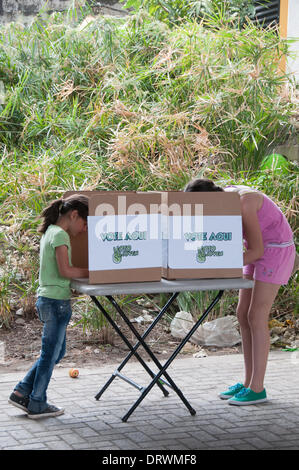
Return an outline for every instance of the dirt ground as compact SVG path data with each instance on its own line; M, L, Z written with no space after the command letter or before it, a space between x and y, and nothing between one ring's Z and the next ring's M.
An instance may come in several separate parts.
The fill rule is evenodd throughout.
M81 369L85 367L100 367L107 364L120 364L129 352L128 347L112 328L111 326L105 327L99 332L83 331L82 325L76 325L80 317L79 313L74 313L67 329L67 347L66 354L60 363L55 367L75 367ZM27 369L38 359L40 353L42 330L42 324L35 314L33 318L15 317L10 329L0 328L0 345L2 341L2 356L0 353L0 372L5 373ZM146 342L162 364L167 359L178 344L180 340L171 335L169 320L162 318L146 338ZM240 346L222 348L210 347L203 347L188 342L179 354L191 356L195 354L199 357L206 355L232 354L240 352ZM130 315L130 320L139 333L145 332L150 323L144 321L140 323L133 320L141 316L137 306L137 310ZM118 317L116 321L118 325L132 344L136 344L137 340L122 319ZM150 359L148 354L140 347L137 352L146 360ZM131 357L130 361L137 360Z

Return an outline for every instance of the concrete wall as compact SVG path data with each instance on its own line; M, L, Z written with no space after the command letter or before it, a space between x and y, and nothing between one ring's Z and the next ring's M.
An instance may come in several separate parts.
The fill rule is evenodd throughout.
M74 3L73 0L4 0L0 0L0 22L4 23L12 21L20 21L26 23L30 22L33 17L43 8L47 11L62 11L70 7ZM92 3L100 3L96 11L99 13L123 16L125 13L121 4L116 0L100 0L102 1ZM78 3L82 5L85 0L80 0ZM88 0L85 2L88 3Z

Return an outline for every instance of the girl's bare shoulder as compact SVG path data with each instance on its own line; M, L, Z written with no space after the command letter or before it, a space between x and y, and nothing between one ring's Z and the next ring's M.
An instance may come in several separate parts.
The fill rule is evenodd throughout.
M263 194L260 192L256 191L252 191L252 192L241 193L240 195L240 199L242 208L246 208L248 210L253 210L258 211L262 207L263 201Z

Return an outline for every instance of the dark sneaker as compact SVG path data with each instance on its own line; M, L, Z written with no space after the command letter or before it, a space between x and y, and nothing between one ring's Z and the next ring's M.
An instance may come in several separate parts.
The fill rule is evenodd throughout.
M20 396L16 395L13 391L10 396L8 400L9 403L21 409L26 412L28 412L29 397Z
M41 412L34 412L28 411L28 418L33 419L38 419L48 417L58 416L63 414L64 413L64 409L55 407L54 405L48 405L46 409Z

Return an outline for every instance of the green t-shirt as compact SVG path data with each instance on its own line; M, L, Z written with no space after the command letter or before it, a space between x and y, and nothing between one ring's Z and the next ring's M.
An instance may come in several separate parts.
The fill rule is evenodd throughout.
M39 287L36 293L40 296L46 297L59 300L65 300L70 299L71 295L70 283L70 279L65 278L60 275L57 264L55 248L62 245L66 245L68 248L68 253L70 265L71 265L71 251L70 238L67 232L58 226L56 225L50 225L41 238L40 249L40 260L39 283Z

